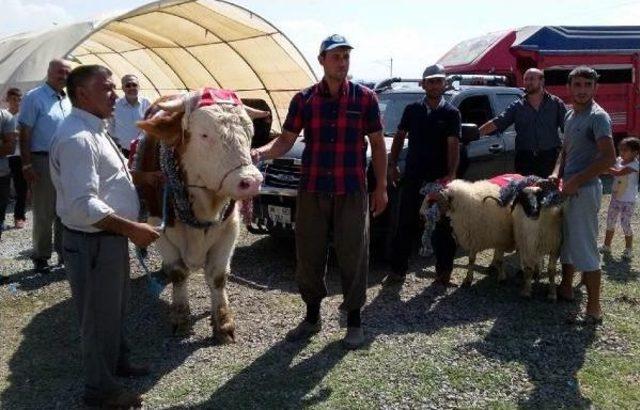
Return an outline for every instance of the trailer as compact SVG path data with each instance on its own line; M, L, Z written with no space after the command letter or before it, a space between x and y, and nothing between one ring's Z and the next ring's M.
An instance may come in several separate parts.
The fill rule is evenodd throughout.
M512 86L522 86L522 75L529 67L544 69L547 90L561 98L570 106L571 100L566 85L569 72L578 65L587 65L596 69L600 75L599 85L596 100L611 116L615 140L628 136L640 136L640 26L604 26L582 27L554 26L530 26L517 30L495 33L465 41L457 45L440 59L439 63L444 65L449 73L471 73L505 75Z

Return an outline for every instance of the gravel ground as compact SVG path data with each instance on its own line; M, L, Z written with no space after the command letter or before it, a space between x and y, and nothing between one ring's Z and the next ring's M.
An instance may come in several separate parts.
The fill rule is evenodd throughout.
M544 284L535 285L533 300L524 302L517 295L519 283L514 255L507 258L510 277L505 286L496 286L493 275L477 274L473 287L442 290L433 284L433 261L416 257L405 285L384 285L385 265L374 257L364 316L368 346L358 352L347 352L341 348L340 283L334 267L327 277L331 295L322 305L323 331L308 343L284 343L284 334L300 320L303 308L293 279L294 249L291 243L242 231L231 270L242 280L230 281L229 296L237 321L237 344L221 346L213 344L208 319L209 295L201 274L193 274L190 288L193 334L184 338L172 337L167 319L170 290L167 286L157 300L151 295L139 264L132 259L132 294L129 332L136 360L152 362L152 375L124 383L144 393L146 408L297 408L304 406L327 408L456 408L512 407L640 408L640 323L640 285L637 259L630 264L619 260L623 242L616 236L613 258L605 261L604 306L606 322L599 329L565 324L568 313L585 307L579 291L577 304L546 303ZM0 407L10 409L79 408L82 389L78 328L63 268L46 275L33 275L29 258L30 226L23 230L6 230L0 243L0 266L3 279L0 289L0 322L2 333L0 348ZM453 278L459 283L463 280L466 257L460 255ZM152 246L149 266L159 270L160 259ZM491 256L486 252L478 261L486 267Z

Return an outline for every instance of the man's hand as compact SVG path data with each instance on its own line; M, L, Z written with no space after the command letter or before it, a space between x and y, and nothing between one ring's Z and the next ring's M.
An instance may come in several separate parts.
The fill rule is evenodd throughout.
M252 162L255 165L260 161L261 155L257 148L256 150L255 148L250 150L250 154Z
M376 217L382 213L385 209L388 203L388 199L386 187L382 188L378 188L371 194L370 199L370 208L373 214L373 217Z
M39 177L38 174L34 171L32 167L27 167L29 168L23 168L23 174L24 178L29 185L30 184L36 183Z
M578 175L575 175L568 180L564 183L561 192L561 194L566 197L569 197L577 194L578 190L581 185L582 184Z
M388 176L389 184L395 187L397 187L399 182L400 176L400 170L399 166L389 164L388 169Z
M159 238L160 233L150 225L145 223L134 222L131 227L127 235L130 240L138 247L142 248L146 247Z

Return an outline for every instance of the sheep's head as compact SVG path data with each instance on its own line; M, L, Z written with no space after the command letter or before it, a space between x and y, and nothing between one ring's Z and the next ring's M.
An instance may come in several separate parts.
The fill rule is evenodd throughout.
M539 217L542 208L543 190L537 186L530 186L524 188L518 192L512 203L512 212L518 204L521 206L525 214L528 218L535 219Z

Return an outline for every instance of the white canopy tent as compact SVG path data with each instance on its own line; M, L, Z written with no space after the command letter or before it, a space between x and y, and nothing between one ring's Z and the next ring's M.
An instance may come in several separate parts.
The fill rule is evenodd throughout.
M159 96L207 86L236 90L241 97L264 99L274 112L274 127L280 127L292 96L297 91L312 84L316 78L310 66L290 40L272 24L248 10L228 2L219 0L171 0L154 2L124 14L98 22L83 22L43 32L11 36L0 40L0 93L13 85L27 91L45 78L48 60L64 56L75 64L101 64L109 67L117 78L129 73L137 75L140 80L141 92L152 100Z

